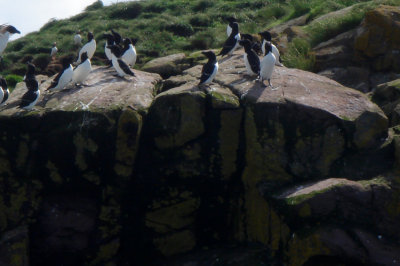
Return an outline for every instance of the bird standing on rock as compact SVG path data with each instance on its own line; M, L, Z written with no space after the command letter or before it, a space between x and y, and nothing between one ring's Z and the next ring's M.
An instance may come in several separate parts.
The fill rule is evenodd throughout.
M48 90L52 89L55 90L61 90L66 87L71 80L72 80L73 74L73 69L71 64L72 60L72 58L70 57L66 57L62 59L62 62L63 68L54 79L51 84L47 89Z
M219 54L220 55L224 56L225 55L231 55L234 51L239 45L238 41L240 40L239 27L239 25L235 22L233 23L232 24L232 30L231 34L225 42L222 49Z
M56 42L54 42L51 49L50 55L52 59L54 58L58 51L58 48L56 46Z
M92 32L88 32L87 39L88 37L88 42L81 48L79 52L78 59L76 62L76 64L80 64L81 62L81 55L86 52L87 53L87 57L90 59L92 58L95 52L96 48L96 42L95 40Z
M124 46L122 52L122 57L121 57L126 63L132 67L135 65L137 56L135 47L137 40L138 39L133 39L127 38L123 40Z
M19 32L14 26L10 25L2 24L4 25L0 25L0 56L1 56L5 49L9 40L10 36L11 36L16 33L20 34L20 30Z
M202 73L200 79L199 85L208 84L212 82L217 73L219 65L218 64L216 56L213 51L203 51L202 54L203 54L208 58L208 62L204 65L203 64Z
M268 42L270 43L272 51L276 59L275 65L282 66L284 65L280 62L280 55L279 51L275 45L271 42L272 38L270 32L266 31L263 32L260 32L259 34L263 39L262 48L261 46L263 55L265 55L266 51L265 50L265 43Z
M19 107L20 108L27 110L31 110L37 102L39 98L40 95L39 84L35 76L35 67L32 63L28 62L28 67L27 72L24 78L24 81L28 90L22 97Z
M4 78L0 78L0 105L4 105L7 100L9 96L9 91L6 80Z
M86 80L92 69L90 60L88 57L87 52L83 52L80 59L81 63L77 66L75 68L73 72L72 81L75 85L80 84L81 84Z
M112 54L110 49L106 47L116 44L115 43L115 40L113 35L112 34L104 33L103 35L106 39L105 48L104 46L105 52L105 54L108 60L111 62L112 58Z
M74 36L74 45L78 47L82 45L82 38L80 34L81 32L79 29Z
M117 45L111 45L113 46L108 46L112 53L112 64L115 70L116 70L119 77L123 77L127 75L134 76L135 76L134 72L130 69L128 65L125 61L121 59L122 53L121 48Z
M232 16L233 17L228 17L227 19L228 23L226 32L228 37L229 37L232 31L232 24L236 22L236 23L238 22L236 18Z
M269 85L266 87L270 86L272 87L270 80L275 65L276 59L273 53L272 52L272 48L270 43L266 42L264 47L265 51L265 55L261 62L260 71L260 80L264 85L263 80L268 80Z
M252 48L252 44L249 40L245 39L245 40L238 41L240 45L244 46L245 52L244 56L243 56L247 72L250 76L254 76L254 75L258 76L260 72L260 60L259 58Z

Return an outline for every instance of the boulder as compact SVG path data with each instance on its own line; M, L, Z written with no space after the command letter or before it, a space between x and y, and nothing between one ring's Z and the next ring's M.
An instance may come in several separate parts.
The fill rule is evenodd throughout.
M143 71L151 72L152 73L156 73L162 76L163 78L167 78L174 75L181 74L183 70L191 66L187 63L185 59L186 57L184 53L180 53L178 54L174 54L167 56L159 58L154 59L146 63L142 68Z
M381 6L366 13L362 26L358 29L354 44L354 48L358 57L362 60L366 60L370 61L373 68L378 71L394 70L398 72L400 68L400 10L398 6L389 6L381 5Z
M61 259L69 264L81 264L90 261L102 264L113 260L118 248L121 229L122 188L128 185L132 174L143 122L143 118L151 104L161 79L157 74L135 71L136 77L123 79L115 76L114 70L96 66L86 82L86 86L79 87L71 86L64 90L56 92L45 91L52 79L44 76L37 76L40 83L41 96L33 111L26 111L17 108L21 97L26 90L25 83L19 83L11 94L8 103L0 110L0 119L2 124L0 144L1 148L0 165L0 235L20 225L29 225L29 234L32 238L29 244L31 264L57 264Z
M378 85L372 94L372 100L380 106L385 113L389 119L390 126L395 126L400 124L400 80L399 79L389 82Z

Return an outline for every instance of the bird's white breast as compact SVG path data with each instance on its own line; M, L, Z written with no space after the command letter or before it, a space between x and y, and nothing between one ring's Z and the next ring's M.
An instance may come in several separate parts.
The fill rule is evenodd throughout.
M276 59L274 55L270 52L261 60L260 76L263 80L268 79L270 79L272 75L272 71L273 71Z

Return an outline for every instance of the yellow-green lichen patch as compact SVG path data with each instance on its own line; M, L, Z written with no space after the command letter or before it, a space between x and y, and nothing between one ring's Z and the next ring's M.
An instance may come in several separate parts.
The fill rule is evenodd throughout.
M74 135L73 142L76 148L75 164L79 167L80 170L87 170L88 166L86 162L85 153L87 151L92 154L96 153L98 149L98 145L92 140L89 138L85 138L79 133L78 133Z
M181 202L175 202L171 203L167 201L169 200L159 203L153 203L153 206L163 206L159 208L148 212L147 212L145 216L146 222L146 226L153 229L156 233L166 233L183 228L194 223L196 216L196 212L200 204L200 199L182 196L178 200Z
M113 259L114 259L118 252L120 246L120 242L119 240L115 240L113 241L108 243L100 246L99 250L96 257L93 261L90 262L90 265L100 265L105 263Z
M51 179L54 183L61 184L63 183L63 180L56 166L53 162L49 161L48 161L46 165L46 168L49 170L50 174L51 175L49 175Z
M189 230L184 230L179 232L173 233L165 236L159 237L154 239L153 242L157 249L165 256L171 256L177 254L186 252L192 250L196 245L196 239L194 233Z
M100 183L101 181L99 176L92 171L88 171L90 172L87 172L83 174L83 178L84 178L92 183L96 185L100 185Z
M114 168L115 172L120 176L128 177L132 174L133 168L133 164L135 159L138 146L139 137L141 132L142 122L142 118L137 112L129 108L123 111L119 119L118 124L116 146L116 159L117 163Z
M119 223L121 209L120 208L116 201L112 200L111 200L108 205L105 205L101 206L100 215L99 214L99 219L102 223L102 225L98 227L102 233L102 238L106 238L118 235L120 232L122 227Z
M311 209L309 204L305 204L299 209L298 213L300 217L305 218L310 216L311 214Z

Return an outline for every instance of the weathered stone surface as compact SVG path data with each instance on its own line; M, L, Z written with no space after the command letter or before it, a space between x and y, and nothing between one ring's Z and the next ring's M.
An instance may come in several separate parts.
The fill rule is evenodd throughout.
M1 233L0 242L0 265L17 266L26 266L30 265L29 260L29 239L28 230L27 226L21 226L14 229Z
M385 6L383 5L366 13L362 26L358 29L356 38L355 39L354 47L359 57L370 60L374 69L379 71L393 69L397 71L400 69L400 9L396 6Z
M400 124L400 80L398 79L393 81L381 84L374 89L372 96L372 100L380 106L385 113L389 119L390 126L395 126Z
M370 91L370 82L369 78L370 76L370 72L368 69L350 66L345 68L338 68L338 67L326 69L317 74L327 77L336 81L347 87L355 89L362 92L366 93Z
M30 242L32 264L57 264L61 257L73 264L83 264L91 259L101 264L113 260L119 247L115 247L121 232L121 211L123 188L128 184L132 174L143 122L142 118L152 102L161 79L158 75L136 71L136 77L123 79L114 76L115 71L102 67L97 67L90 75L85 86L78 88L72 86L68 89L57 92L45 92L51 81L43 76L37 76L38 81L47 80L40 85L41 96L33 111L25 111L17 108L21 97L27 88L21 82L12 93L8 103L0 110L0 119L3 126L0 132L1 161L0 190L0 234L18 225L30 224L30 235L35 236ZM49 197L56 197L56 200L42 199L42 195ZM32 224L32 216L37 223ZM85 199L89 199L89 203L85 204Z
M182 53L178 53L180 54L175 54L159 58L154 59L146 63L142 68L145 71L160 74L163 78L167 78L173 75L176 75L182 73L182 71L190 66L185 60L186 56Z

